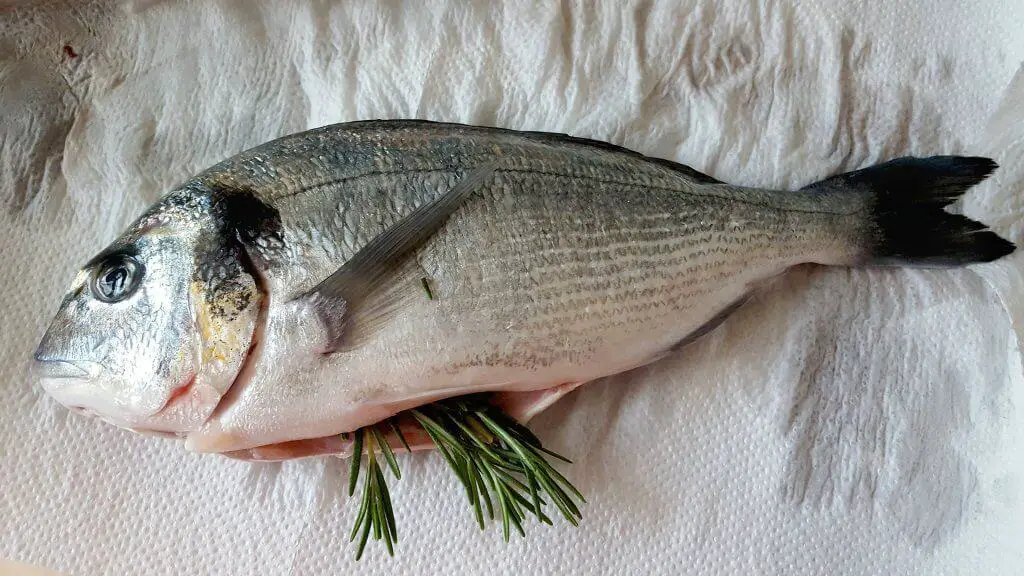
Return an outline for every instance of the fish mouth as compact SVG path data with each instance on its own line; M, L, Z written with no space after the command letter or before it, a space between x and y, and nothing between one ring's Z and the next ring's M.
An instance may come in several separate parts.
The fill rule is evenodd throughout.
M32 372L37 380L59 380L76 379L85 380L95 375L84 365L69 360L49 358L37 354L34 358L35 361L33 365Z
M84 391L92 379L98 375L100 367L91 363L82 363L63 359L46 357L37 353L31 366L29 372L31 379L48 395L62 405L78 413L87 413Z
M108 406L96 406L93 398L88 392L88 383L98 374L100 366L93 363L81 363L68 360L47 358L36 355L31 371L35 380L49 396L72 412L85 417L97 419L117 427L141 434L173 438L178 436L175 433L136 425L133 422L112 416Z
M91 383L102 374L102 367L99 363L77 361L48 357L38 353L34 357L35 361L30 370L32 377L48 396L75 414L98 419L120 428L132 429L132 424L128 421L112 415L117 412L116 406L97 403L95 395L91 393Z
M188 404L196 382L197 374L193 373L186 379L185 383L172 390L166 401L152 416L146 419L157 419L166 416L183 405ZM163 435L167 437L176 437L186 431L176 428L161 429L159 428L147 427L141 426L131 428L132 430L143 434L148 434Z

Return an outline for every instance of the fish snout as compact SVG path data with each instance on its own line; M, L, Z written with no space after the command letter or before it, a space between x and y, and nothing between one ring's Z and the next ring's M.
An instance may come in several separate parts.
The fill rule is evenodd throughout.
M66 352L68 347L64 345L63 339L54 334L52 325L38 345L33 355L34 360L31 371L33 377L38 383L45 380L84 379L97 376L99 372L99 366L92 362L81 362L68 359Z
M90 414L107 406L97 406L99 397L93 383L101 371L100 365L92 362L75 361L51 357L37 351L30 370L31 378L51 397L62 405L77 412Z
M36 380L40 381L44 379L84 379L90 377L90 373L86 368L75 362L61 359L49 358L39 352L36 352L32 368L32 373Z

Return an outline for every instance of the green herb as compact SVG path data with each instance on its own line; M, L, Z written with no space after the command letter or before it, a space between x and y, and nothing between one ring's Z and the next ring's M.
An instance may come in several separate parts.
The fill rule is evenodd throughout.
M428 279L425 277L421 277L421 283L423 288L429 300L433 300L433 295L429 283Z
M568 463L567 459L544 448L533 433L480 396L468 396L445 400L409 411L409 415L424 429L462 484L480 529L486 528L484 517L494 521L496 510L500 515L504 540L509 541L512 529L524 536L523 522L528 514L549 525L553 522L543 509L551 501L566 520L575 526L582 517L576 501L585 502L581 493L546 460L546 455ZM376 540L384 539L388 552L392 555L397 533L389 492L375 452L379 449L395 477L401 478L397 461L385 435L383 423L356 431L349 483L349 494L354 494L365 448L367 464L363 469L363 488L362 501L350 540L360 536L356 559L361 558L371 530ZM393 418L385 423L408 451L409 447Z
M388 488L382 471L376 457L375 445L380 447L397 479L401 477L392 451L377 426L362 429L355 431L354 448L349 483L349 495L353 496L360 467L362 447L366 443L367 463L363 477L363 489L362 500L355 524L350 536L352 542L359 535L359 541L356 557L357 561L361 558L372 529L375 540L384 540L389 554L393 556L393 548L397 540L397 530Z

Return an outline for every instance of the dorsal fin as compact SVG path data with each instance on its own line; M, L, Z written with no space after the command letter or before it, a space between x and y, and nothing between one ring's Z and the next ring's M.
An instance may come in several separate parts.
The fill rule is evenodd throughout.
M420 289L419 279L412 279L412 271L403 258L415 250L440 229L452 214L462 206L483 181L494 174L495 168L492 163L467 171L451 189L417 208L368 243L335 272L301 297L310 303L326 326L329 336L324 353L331 353L353 347L378 329L399 307L404 297ZM406 284L410 284L417 290L410 290Z

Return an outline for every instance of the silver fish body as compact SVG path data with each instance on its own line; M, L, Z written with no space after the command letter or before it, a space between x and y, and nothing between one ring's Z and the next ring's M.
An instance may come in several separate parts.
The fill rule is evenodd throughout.
M830 179L798 191L770 191L729 185L678 164L646 157L607 144L556 135L413 121L378 121L336 125L282 138L242 153L192 178L148 211L114 246L131 246L147 240L155 228L170 238L186 237L193 268L188 290L201 296L185 298L197 337L175 340L179 357L199 357L183 370L199 374L211 360L234 379L197 391L164 385L161 394L117 380L118 396L102 385L75 395L75 403L123 424L123 410L112 397L154 398L132 417L134 427L179 433L193 451L230 452L335 436L381 420L403 410L450 396L489 391L545 407L578 384L647 364L711 328L762 282L800 263L844 265L903 263L958 265L998 258L1014 248L975 222L937 211L995 168L989 160L973 158L907 159ZM96 359L66 357L75 340L104 338L111 350L126 347L106 329L96 330L65 305L41 347L43 358L79 365ZM169 396L188 399L190 417L173 427L160 424ZM66 378L44 378L44 384L58 400ZM182 295L182 284L147 287L141 290ZM75 384L80 391L104 377L98 373ZM87 265L82 278L98 275Z

